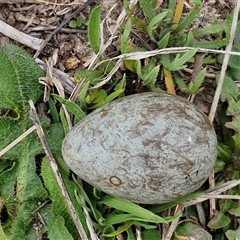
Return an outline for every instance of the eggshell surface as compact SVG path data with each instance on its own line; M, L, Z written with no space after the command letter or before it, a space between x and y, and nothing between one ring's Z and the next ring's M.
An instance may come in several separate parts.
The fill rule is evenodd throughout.
M131 95L118 99L95 110L74 126L64 139L62 146L62 155L69 168L81 178L90 184L108 194L140 203L151 204L159 204L173 201L193 192L201 186L208 177L215 164L217 153L217 141L214 129L207 117L193 104L183 98L163 93L154 93L150 92Z

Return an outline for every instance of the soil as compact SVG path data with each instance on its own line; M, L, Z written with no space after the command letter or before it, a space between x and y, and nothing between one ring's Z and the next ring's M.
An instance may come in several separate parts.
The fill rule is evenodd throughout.
M0 20L21 31L32 36L42 39L46 39L47 37L64 19L84 2L83 0L73 1L54 0L49 1L41 0L36 1L28 0L0 0ZM86 59L90 58L92 54L87 35L87 30L85 25L78 28L70 28L68 24L52 37L52 38L39 57L41 59L50 57L55 49L58 49L58 60L55 67L65 72L72 74L78 70L85 68L84 65ZM193 23L193 27L198 28L206 26L212 23L215 18L223 21L232 9L234 4L234 0L222 1L209 0L207 1L203 1L203 6L199 19ZM107 15L106 22L108 26L105 30L104 35L105 40L107 40L110 34L111 26L114 26L119 15L122 9L122 1L114 0L102 1L104 0L99 0L97 4L102 4L103 8L102 15L103 20ZM17 42L10 39L0 33L0 47L4 46L5 44L12 43L19 45L27 50L31 55L35 54L33 50L25 47ZM115 39L107 52L112 57L119 53L120 39ZM79 15L74 18L81 16L87 19L89 18L90 12L94 5L90 5L79 14ZM169 2L161 0L158 4L158 8L166 8ZM188 0L185 3L185 16L192 7ZM144 39L144 35L140 35L142 40L147 42L147 39ZM137 14L142 14L141 12Z
M43 40L47 38L56 27L76 9L86 1L80 0L70 1L72 0L53 0L49 1L41 0L36 1L30 0L0 0L0 19L11 26L29 35ZM54 67L66 73L70 76L73 76L75 72L86 68L85 63L90 59L93 54L88 39L87 28L84 24L80 27L72 28L67 24L55 34L40 54L38 58L44 61L52 56L56 49L58 54L55 54L56 62ZM224 21L233 8L236 0L202 0L203 7L200 14L199 18L192 24L191 28L201 28L209 25L216 19L219 21ZM96 4L102 5L103 9L101 16L105 20L104 31L104 41L108 40L119 16L123 7L123 1L113 0L104 1L99 0L95 3L87 7L71 20L76 20L79 16L89 20L90 13ZM216 70L220 70L222 65L218 64L214 66L207 66L207 72L211 77L205 79L203 91L195 97L194 102L204 113L208 114L210 109L215 90L213 86L215 79L215 75L211 74ZM150 50L156 47L144 33L133 31L132 40L132 45L137 48L144 47ZM127 95L139 92L149 91L136 76L130 75L127 81L127 85L125 93ZM120 31L116 37L104 53L109 57L113 57L119 55L120 51ZM5 36L0 33L0 48L6 44L11 43L18 45L25 49L33 56L35 51ZM191 80L194 64L191 65L180 74L188 81ZM187 15L192 8L191 1L185 1L184 10L183 15ZM166 9L168 5L168 0L158 0L158 8ZM145 20L144 14L139 6L134 12ZM163 78L157 83L161 88L165 88ZM121 67L117 74L122 77ZM74 88L75 81L72 85Z

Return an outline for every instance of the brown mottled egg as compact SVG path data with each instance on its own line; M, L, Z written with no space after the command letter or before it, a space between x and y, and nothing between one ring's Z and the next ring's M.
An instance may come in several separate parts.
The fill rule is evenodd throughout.
M193 104L183 98L163 93L141 93L118 99L92 112L74 126L64 139L62 147L63 158L71 170L88 183L108 194L118 197L128 199L134 202L149 204L158 204L173 201L193 192L201 186L208 177L215 164L217 153L217 141L214 129L207 117Z

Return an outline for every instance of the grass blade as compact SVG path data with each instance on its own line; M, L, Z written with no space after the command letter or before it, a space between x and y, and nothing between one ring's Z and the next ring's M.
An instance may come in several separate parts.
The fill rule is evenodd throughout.
M136 216L140 217L149 221L152 221L158 223L166 223L166 221L162 218L161 217L156 215L150 211L146 209L145 209L138 205L130 201L129 200L116 198L108 195L106 195L101 202L102 203L108 206L125 212L130 213Z

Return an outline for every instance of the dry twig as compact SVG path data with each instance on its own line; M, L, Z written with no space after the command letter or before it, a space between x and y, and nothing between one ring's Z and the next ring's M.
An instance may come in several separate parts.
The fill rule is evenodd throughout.
M212 123L213 122L220 96L224 79L226 71L228 66L228 62L230 57L230 54L226 53L224 56L224 58L221 70L219 79L215 93L213 101L211 107L209 115L209 119ZM236 28L238 20L238 16L240 9L240 1L237 1L237 3L234 9L234 11L232 25L229 43L226 48L226 52L230 52L232 49ZM211 199L210 200L210 219L214 216L216 208L216 203L214 198L213 198ZM209 177L209 182L210 188L216 187L215 186L214 172L213 171Z
M1 20L0 21L0 33L1 33L10 38L19 42L24 45L29 47L37 51L44 42L42 39L36 38L26 34L12 27Z
M44 132L41 125L35 108L34 104L31 100L29 101L30 107L30 116L33 122L36 127L36 130L44 150L49 160L50 164L59 186L63 195L65 199L71 215L82 240L88 240L87 235L84 229L76 211L72 203L66 188L59 170L55 159L51 151L50 147L44 134Z

